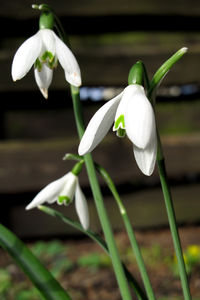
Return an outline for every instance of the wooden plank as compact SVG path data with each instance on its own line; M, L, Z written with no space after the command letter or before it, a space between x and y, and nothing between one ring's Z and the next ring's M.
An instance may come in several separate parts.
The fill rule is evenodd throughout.
M176 51L184 46L188 47L189 51L171 71L163 82L163 85L176 84L182 84L196 82L199 75L199 70L198 65L200 46L200 37L198 33L181 33L151 32L147 33L143 32L137 32L127 33L117 34L105 34L96 36L92 35L78 36L72 36L70 39L73 50L79 62L82 73L83 85L116 85L121 86L127 84L127 79L128 73L132 65L138 60L143 60L151 77L158 67ZM10 75L13 56L16 50L24 39L10 40L6 42L2 43L2 47L0 51L0 60L2 73L5 76L0 76L0 91L9 91L37 90L34 78L33 71L29 72L22 80L13 83ZM63 71L60 67L55 70L52 84L50 89L58 90L65 89L68 85L65 80Z
M125 195L121 194L122 200L128 212L131 222L135 229L140 229L155 228L161 226L168 226L168 223L162 193L160 188L153 188L137 191L133 191L130 193ZM49 237L62 235L66 237L73 234L81 234L66 224L65 227L61 221L44 214L36 209L29 211L25 211L25 206L32 200L27 197L25 205L14 206L10 207L9 213L10 223L9 227L13 229L16 234L22 238ZM193 224L199 221L199 201L200 185L185 185L172 187L172 193L178 224ZM107 208L110 221L114 230L123 230L124 226L120 216L116 205L111 196L105 196L105 203ZM90 228L96 232L101 231L101 229L96 210L93 199L91 198L87 198L90 214ZM77 217L73 203L67 207L55 205L53 205L54 208L60 211L65 215L72 219L77 220ZM37 220L37 226L35 226L35 220Z
M6 130L5 134L10 140L1 141L0 146L0 193L9 194L14 193L36 192L48 183L60 177L64 174L69 171L73 164L70 162L63 162L62 159L66 152L70 152L77 153L78 141L72 108L72 106L61 110L37 111L28 110L22 111L8 111L5 115L5 125ZM199 133L200 125L199 113L200 109L200 105L199 101L184 103L185 102L176 103L158 103L156 108L158 127L162 135L167 164L167 169L171 178L179 181L185 178L196 178L200 172L200 137ZM118 139L114 133L110 132L98 147L94 150L93 154L96 161L103 165L110 173L117 184L124 184L129 183L134 186L137 182L139 185L154 184L158 181L157 171L151 178L143 176L136 166L132 151L132 145L128 139ZM83 103L83 107L86 125L94 113L102 104L102 102L91 105L87 103ZM84 186L88 186L87 177L84 172L81 177L81 181Z
M72 107L60 110L36 111L8 111L5 115L5 120L6 136L12 140L1 141L0 146L0 193L13 193L38 190L50 181L55 179L61 176L70 169L71 164L68 162L63 162L62 158L66 152L70 152L77 153L78 141ZM158 126L162 136L166 152L167 167L171 177L177 177L194 175L200 173L200 159L199 155L200 141L200 122L199 117L200 105L199 101L184 103L185 102L176 103L161 103L156 105L156 111ZM123 139L118 139L112 131L95 150L94 155L95 159L109 170L114 178L118 183L130 181L134 183L134 180L144 182L150 180L139 173L134 160L132 152L132 146L130 142L127 138ZM102 104L102 102L91 105L83 103L83 108L86 125L94 113ZM89 183L84 175L83 180L84 186ZM120 148L120 152L115 150ZM133 165L130 169L130 163ZM156 176L151 180L154 181Z
M8 142L0 144L0 193L5 194L9 194L31 192L36 192L50 182L62 176L72 168L73 162L63 162L62 158L66 152L70 152L77 153L77 149L78 143L76 138L70 140L59 140L27 142ZM117 138L112 134L107 136L103 142L95 149L93 153L95 160L104 166L110 173L116 184L124 184L128 183L134 186L137 184L142 185L151 184L155 185L158 181L157 170L151 178L143 176L136 165L132 152L132 146L128 139L121 140ZM166 156L167 168L170 178L180 181L183 178L195 178L200 172L200 159L199 155L200 147L200 139L199 135L194 136L188 135L177 139L170 137L163 138L164 145L164 149ZM81 182L84 186L88 187L88 180L84 171L81 175ZM120 148L120 152L115 150Z
M99 15L103 15L124 14L128 15L133 14L152 14L191 15L199 16L200 12L199 0L188 0L176 1L170 0L166 1L150 0L152 1L144 0L139 1L133 0L116 0L118 1L110 0L111 1L103 0L75 0L77 1L71 0L66 1L62 0L56 2L52 0L48 0L48 4L52 5L52 6L59 15L87 15L85 16L92 15L94 16ZM8 0L6 1L2 1L1 6L1 16L9 16L19 18L30 18L34 13L31 8L33 2L30 0L26 0L26 4L23 0L14 1Z

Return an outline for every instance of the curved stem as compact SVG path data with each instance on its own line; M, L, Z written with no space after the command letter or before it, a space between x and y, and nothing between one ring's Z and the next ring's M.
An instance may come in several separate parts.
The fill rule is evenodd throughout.
M103 200L96 174L95 168L91 154L86 154L84 157L87 171L92 191L96 206L98 214L101 224L105 237L108 247L112 262L116 277L120 290L123 300L130 300L132 299L127 281L121 261L119 255L113 235L110 223ZM84 125L83 117L82 108L80 101L79 89L77 87L71 86L71 93L73 101L74 112L79 138L81 138L85 130Z
M165 202L166 209L168 217L170 227L173 241L176 255L177 257L178 264L180 276L184 297L185 300L192 300L191 295L185 266L181 244L179 235L178 230L176 218L172 198L170 187L168 181L167 175L164 158L159 134L157 134L158 136L158 149L157 162L159 173L161 184Z
M138 244L130 221L125 207L122 202L118 192L110 176L106 170L102 167L96 164L95 166L106 182L116 201L120 211L120 213L123 219L127 233L128 234L131 245L136 258L137 262L143 281L147 295L150 300L154 300L156 299L151 285L145 265L143 259L140 249Z

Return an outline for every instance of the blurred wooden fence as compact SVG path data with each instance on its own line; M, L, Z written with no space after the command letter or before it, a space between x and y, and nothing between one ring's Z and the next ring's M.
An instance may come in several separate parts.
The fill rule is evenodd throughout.
M84 86L123 87L127 85L127 77L130 67L139 59L143 60L151 76L166 58L182 47L188 47L189 51L171 71L162 83L162 87L170 88L175 86L182 87L188 84L195 86L195 93L172 98L174 103L158 103L158 123L162 133L169 174L173 187L177 207L185 207L177 211L179 222L198 222L200 214L199 199L200 151L199 85L200 47L200 3L196 0L171 1L92 0L47 1L56 11L69 35L71 46L80 64ZM33 195L49 182L63 175L73 165L68 162L63 162L62 158L66 152L77 152L78 142L69 92L61 67L55 70L53 82L49 92L49 101L44 100L37 89L32 71L19 82L13 83L10 74L12 58L16 50L23 41L38 30L38 12L31 9L32 1L18 1L1 1L0 22L1 31L0 40L0 61L1 65L0 86L1 107L0 134L0 195L6 207L1 218L15 228L15 232L25 236L49 233L50 222L59 233L65 233L66 229L37 212L24 212L24 206L32 199ZM120 140L110 133L105 140L94 152L95 159L107 168L116 182L129 208L133 222L137 227L163 225L167 223L164 211L157 172L150 178L141 175L136 166L132 154L132 147L127 139ZM83 103L86 123L102 103L94 103L87 101ZM99 228L92 200L91 201L92 228ZM88 198L92 199L84 173L80 178ZM47 226L40 226L32 232L30 224L34 224L35 216ZM106 200L111 211L115 208L107 190L105 190ZM115 214L111 213L116 229L121 226ZM64 210L69 215L74 215L73 206ZM187 103L182 101L184 96ZM28 225L24 226L26 220Z

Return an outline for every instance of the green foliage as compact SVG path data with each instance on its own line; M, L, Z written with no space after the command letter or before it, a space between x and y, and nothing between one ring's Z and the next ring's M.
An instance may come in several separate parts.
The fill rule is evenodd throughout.
M50 258L63 252L66 251L66 247L58 240L54 240L49 242L40 241L36 242L31 248L31 249L34 254L35 255L40 258L46 257L50 257Z
M171 296L169 297L164 297L157 299L160 300L171 300L172 299ZM182 299L184 298L180 297L173 296L173 300L184 300ZM193 300L200 300L199 296L198 298L193 298Z
M84 267L90 267L94 269L98 269L102 267L110 267L112 266L111 259L106 254L102 253L103 254L95 252L90 254L81 256L78 260L78 265Z
M30 286L30 283L16 267L17 272L14 277L12 269L9 265L3 269L0 269L0 300L26 300L58 299L70 299L67 293L66 294L58 282L53 278L57 277L58 280L63 273L72 266L72 262L66 258L66 247L60 242L56 240L48 243L42 242L35 243L33 247L33 251L36 255L34 256L27 246L23 244L20 240L1 225L2 233L4 233L3 237L1 241L6 250L8 250L12 257L15 254L18 259L18 264L26 273L36 287ZM41 294L41 286L46 291ZM43 260L43 265L39 262ZM51 272L55 276L52 278ZM23 255L18 255L22 253L23 248ZM50 268L50 272L46 270ZM51 292L54 287L53 294ZM23 280L20 279L22 275Z
M160 245L156 244L154 244L150 247L141 247L141 251L146 265L147 265L148 268L155 268L155 269L159 267L159 265L165 263L168 257L168 254L165 253ZM128 247L123 255L124 260L128 262L127 263L131 264L136 263L136 260L131 247Z
M200 268L200 246L198 245L189 245L185 250L183 253L184 261L186 266L186 270L189 276L196 268ZM177 260L175 256L171 262L171 267L176 277L177 275L178 277L178 271Z
M102 252L91 252L88 254L80 254L79 258L75 261L71 260L69 257L73 251L72 247L61 241L57 240L52 241L40 241L36 242L30 247L32 251L43 263L48 268L55 278L61 282L65 275L70 276L70 271L77 268L87 268L93 272L97 272L102 268L111 268L111 261L108 255ZM19 282L12 276L12 269L9 265L3 269L0 269L0 300L44 300L36 288L31 286L29 281L24 278L24 280ZM141 249L147 267L152 270L157 270L162 264L167 270L172 270L175 277L177 273L177 263L175 258L171 256L171 250L163 248L158 244L153 244L148 247L143 246ZM200 246L196 245L189 245L184 252L184 257L188 272L191 272L200 265ZM136 261L131 247L125 247L121 246L121 255L123 259L128 265L133 267L136 266ZM162 297L157 300L170 300L170 297ZM181 297L173 297L173 300L181 300ZM194 300L200 300L200 298L194 298Z
M156 108L158 119L158 124L161 135L167 135L194 134L199 132L199 118L198 113L200 109L200 101L195 101L192 103L183 101L184 102L162 103L157 103Z
M45 298L44 298L40 295L39 294L36 288L32 287L34 288L27 289L23 289L19 291L16 295L16 300L45 300Z
M31 248L33 253L46 265L50 264L49 268L52 275L58 279L62 276L63 273L68 271L72 268L73 268L74 264L67 256L67 247L61 242L57 240L55 240L48 242L40 241L36 242Z
M25 281L21 282L14 282L14 281L11 275L11 272L7 268L5 269L0 269L0 299L3 300L45 300L35 287L29 287L29 283Z
M1 294L3 295L10 289L11 285L11 276L9 272L5 269L0 269L0 296Z

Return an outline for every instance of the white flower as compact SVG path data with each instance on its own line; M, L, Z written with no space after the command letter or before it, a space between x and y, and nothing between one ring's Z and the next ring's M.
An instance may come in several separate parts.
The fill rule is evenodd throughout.
M114 122L113 130L116 131L118 136L122 137L126 134L133 144L134 155L137 163L142 172L146 175L151 175L154 169L156 159L157 149L156 127L154 113L153 109L145 94L144 88L141 85L133 84L126 87L123 92L103 105L94 115L90 121L82 138L78 149L79 155L83 155L93 150L101 141L107 133Z
M48 88L51 83L53 74L53 70L57 65L57 60L59 61L64 70L66 80L71 84L75 86L81 86L81 80L80 69L76 59L71 51L61 39L50 29L40 29L37 33L28 39L20 46L15 55L13 60L12 67L12 77L14 81L18 80L24 77L28 72L34 64L35 68L35 78L38 85L44 97L47 98L48 96Z
M79 184L78 177L71 172L69 172L64 176L57 180L49 184L36 195L36 196L26 208L28 210L39 206L46 202L51 204L57 201L59 205L63 204L67 205L67 204L71 203L75 195L75 207L80 221L84 229L87 229L89 226L89 213L86 199L81 189Z

